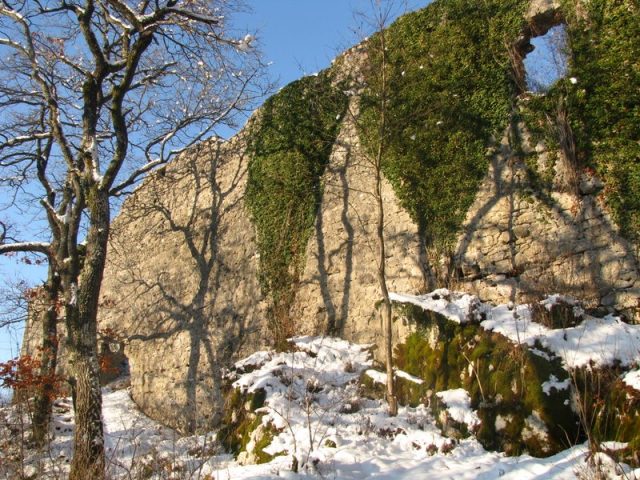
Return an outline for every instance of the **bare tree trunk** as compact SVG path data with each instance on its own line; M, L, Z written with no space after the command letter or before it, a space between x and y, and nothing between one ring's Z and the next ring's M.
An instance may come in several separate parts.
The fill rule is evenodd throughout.
M248 43L227 36L218 5L226 2L168 2L83 2L82 9L73 2L62 2L55 8L44 8L37 2L17 2L16 10L6 1L0 9L3 47L14 51L3 64L12 74L2 76L3 87L10 97L1 111L22 120L5 126L0 154L3 177L14 178L7 186L17 205L22 199L41 198L38 220L47 219L51 242L7 240L7 227L0 223L0 254L31 252L47 255L60 280L60 299L64 301L70 379L76 413L75 450L69 478L94 480L104 478L104 454L97 349L97 311L110 225L109 195L121 195L146 175L214 131L215 124L226 124L261 96L263 64ZM164 81L177 75L197 94L180 97L180 112L135 138L145 143L130 151L128 136L164 109L163 103L144 100L173 94L174 87ZM195 50L203 53L198 76L179 74L194 71L189 53ZM229 81L221 86L209 80L232 70L239 73L223 77ZM125 164L133 170L126 179L120 178ZM78 243L87 225L86 248ZM57 44L54 49L37 38L46 38ZM64 82L81 88L58 88ZM147 51L155 39L159 49ZM52 356L46 360L47 369L52 367ZM77 54L73 60L67 55L72 51Z
M392 319L391 304L386 279L386 254L384 234L384 204L382 194L382 164L385 151L385 137L387 133L387 122L386 113L388 87L386 74L387 62L384 22L381 22L379 34L380 40L381 70L381 79L379 95L380 99L378 146L374 162L375 174L375 195L377 206L377 226L376 231L378 246L378 278L383 301L381 312L385 347L385 357L387 377L387 398L389 409L389 415L396 416L398 409L394 377L392 349L393 342L392 333Z
M40 314L40 320L42 324L42 345L40 375L42 381L38 386L35 398L32 425L32 439L36 446L42 446L46 442L51 410L51 404L55 391L55 378L58 350L57 325L58 316L56 308L60 289L60 277L54 274L54 271L50 265L47 282L44 287L45 295L42 306L43 310Z
M389 415L393 416L397 415L398 410L393 367L393 356L392 347L393 343L392 320L392 308L386 281L386 267L384 231L384 207L382 195L382 180L379 168L376 173L376 197L378 213L377 226L378 256L378 278L383 300L381 307L381 311L385 349L385 358L387 378L387 398L389 410Z
M90 215L90 226L87 238L87 248L77 287L77 298L68 300L71 316L67 318L69 342L70 366L74 396L75 419L74 454L69 478L72 480L103 479L105 465L101 391L99 381L99 368L97 350L97 315L99 295L106 257L110 220L108 193L96 187L89 192L88 207Z

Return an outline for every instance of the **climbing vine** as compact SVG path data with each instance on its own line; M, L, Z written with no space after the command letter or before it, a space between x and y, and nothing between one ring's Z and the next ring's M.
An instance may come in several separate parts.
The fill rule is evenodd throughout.
M555 151L559 146L545 126L548 118L555 118L560 103L575 140L577 174L594 172L604 180L603 197L623 234L636 242L640 237L640 38L638 0L593 0L587 3L567 1L561 7L569 38L569 73L544 95L533 97L525 109L515 98L521 90L514 60L514 44L526 27L525 12L529 2L515 0L474 2L470 0L436 0L427 8L402 17L386 30L386 114L384 130L379 128L381 57L375 35L367 42L370 67L366 69L358 126L361 140L370 153L383 139L385 151L382 168L402 204L419 226L427 245L441 252L451 249L488 166L491 146L498 143L510 123L523 119L534 135L544 136L550 155L548 164L536 173L532 183L547 191L553 187ZM257 230L262 289L272 299L271 322L286 337L292 325L286 323L322 192L321 179L348 102L329 71L291 83L266 103L251 132L249 181L246 200ZM537 157L519 152L527 162L537 163Z
M257 242L260 255L260 280L263 293L270 296L272 302L270 314L271 327L276 337L276 343L284 345L285 339L293 333L293 325L289 318L289 309L295 295L295 286L300 276L306 245L312 230L322 191L321 179L337 135L340 120L346 109L347 98L339 87L334 85L331 72L325 71L316 76L306 77L287 86L265 103L259 119L250 134L250 162L246 199L257 233Z
M604 181L603 197L623 235L635 242L640 240L640 23L640 5L637 0L593 0L585 3L577 13L572 2L565 4L570 35L572 56L570 75L576 83L566 83L572 126L576 136L578 151L584 165L593 168Z
M426 9L402 17L386 31L389 89L385 135L386 153L383 166L384 174L392 183L400 201L419 225L429 245L444 246L453 242L488 166L487 147L493 137L499 137L509 122L515 89L508 47L523 29L524 2L518 0L475 2L467 0L435 1ZM371 62L367 80L368 88L362 100L361 138L370 149L379 142L374 133L380 130L377 120L380 57L374 37L369 54Z

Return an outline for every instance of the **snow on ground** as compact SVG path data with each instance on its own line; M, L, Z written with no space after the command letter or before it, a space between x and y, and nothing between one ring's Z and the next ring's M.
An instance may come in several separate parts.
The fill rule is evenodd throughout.
M487 452L473 437L457 443L442 436L427 408L421 405L416 408L401 407L397 418L387 417L385 402L363 398L359 394L357 379L364 370L375 380L384 383L386 374L371 369L367 354L367 348L336 339L313 337L301 337L293 340L301 351L285 353L256 354L263 361L251 363L256 369L248 373L239 373L234 385L250 391L264 387L267 392L266 406L260 410L266 414L262 419L263 426L271 422L282 429L266 451L270 453L288 452L270 463L260 466L244 467L228 463L224 469L212 472L215 479L324 477L346 479L407 479L435 477L445 479L573 479L585 466L587 447L580 445L543 460L528 456L508 457L496 452ZM469 398L465 391L441 392L441 397L448 406L451 415L473 424L478 417L469 407ZM298 475L284 470L293 463L292 455L296 456L301 467Z
M226 480L291 478L380 479L399 480L420 478L463 479L572 479L585 468L586 446L579 445L548 458L540 459L528 456L506 457L501 453L487 452L473 437L457 442L441 435L427 406L401 407L397 417L388 417L385 402L362 397L359 386L360 375L372 367L368 346L355 345L339 339L315 337L293 338L297 351L278 353L271 351L259 352L236 364L235 372L230 373L235 386L249 392L262 387L267 393L262 419L263 425L271 423L280 429L266 451L278 455L267 464L243 466L217 448L212 435L182 437L140 413L125 390L105 389L103 400L106 444L110 478L138 478L136 474L144 474L148 478L206 478ZM53 429L55 436L50 451L55 467L45 458L48 474L39 474L38 478L63 478L71 453L73 417L69 400L62 400L56 405ZM447 391L439 394L453 416L471 423L475 414L469 407L468 395L463 391ZM299 474L291 471L294 455L299 463ZM626 478L640 478L640 470L630 473L627 468ZM28 461L36 464L33 454ZM610 478L624 478L611 474Z
M417 296L393 294L392 299L398 302L411 303L441 314L454 321L463 323L473 318L486 318L480 325L485 329L502 334L515 343L524 344L534 347L537 342L560 357L566 366L571 368L592 365L599 367L611 365L615 362L628 367L640 362L640 325L628 325L619 318L610 314L602 319L583 314L583 320L578 326L564 329L551 329L533 321L530 306L506 304L496 306L482 303L474 296L441 289L426 295ZM572 305L575 301L554 294L541 303L547 308L561 300ZM574 306L575 313L584 313L578 306ZM544 355L544 351L536 350Z

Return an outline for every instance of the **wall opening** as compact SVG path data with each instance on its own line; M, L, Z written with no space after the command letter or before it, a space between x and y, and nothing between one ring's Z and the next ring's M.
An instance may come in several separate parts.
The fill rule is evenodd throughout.
M531 38L530 47L524 58L525 81L527 90L542 93L547 91L560 79L566 76L568 71L568 38L565 23L560 23L548 29L545 34Z

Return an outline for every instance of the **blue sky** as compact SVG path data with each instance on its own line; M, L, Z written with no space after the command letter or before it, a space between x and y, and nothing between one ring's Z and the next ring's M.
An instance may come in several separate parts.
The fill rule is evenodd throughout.
M239 35L249 32L256 32L266 62L271 62L270 73L279 88L304 75L318 71L329 66L332 59L344 50L357 43L367 32L362 32L356 12L371 12L372 2L368 0L246 0L252 11L235 16L231 21ZM46 274L46 268L27 265L12 258L0 257L0 289L5 289L7 284L15 283L24 278L31 284L38 284ZM0 362L17 355L17 345L21 336L21 329L9 331L2 329L0 333ZM405 8L409 11L426 6L431 0L407 0Z
M255 0L247 2L253 10L250 14L238 16L234 23L239 30L256 31L264 52L266 62L273 62L270 68L273 75L281 80L278 86L282 86L306 74L313 73L329 66L332 59L344 50L359 42L363 33L357 33L359 21L355 12L371 12L372 1L368 0ZM426 6L431 0L406 0L406 10L411 11Z

